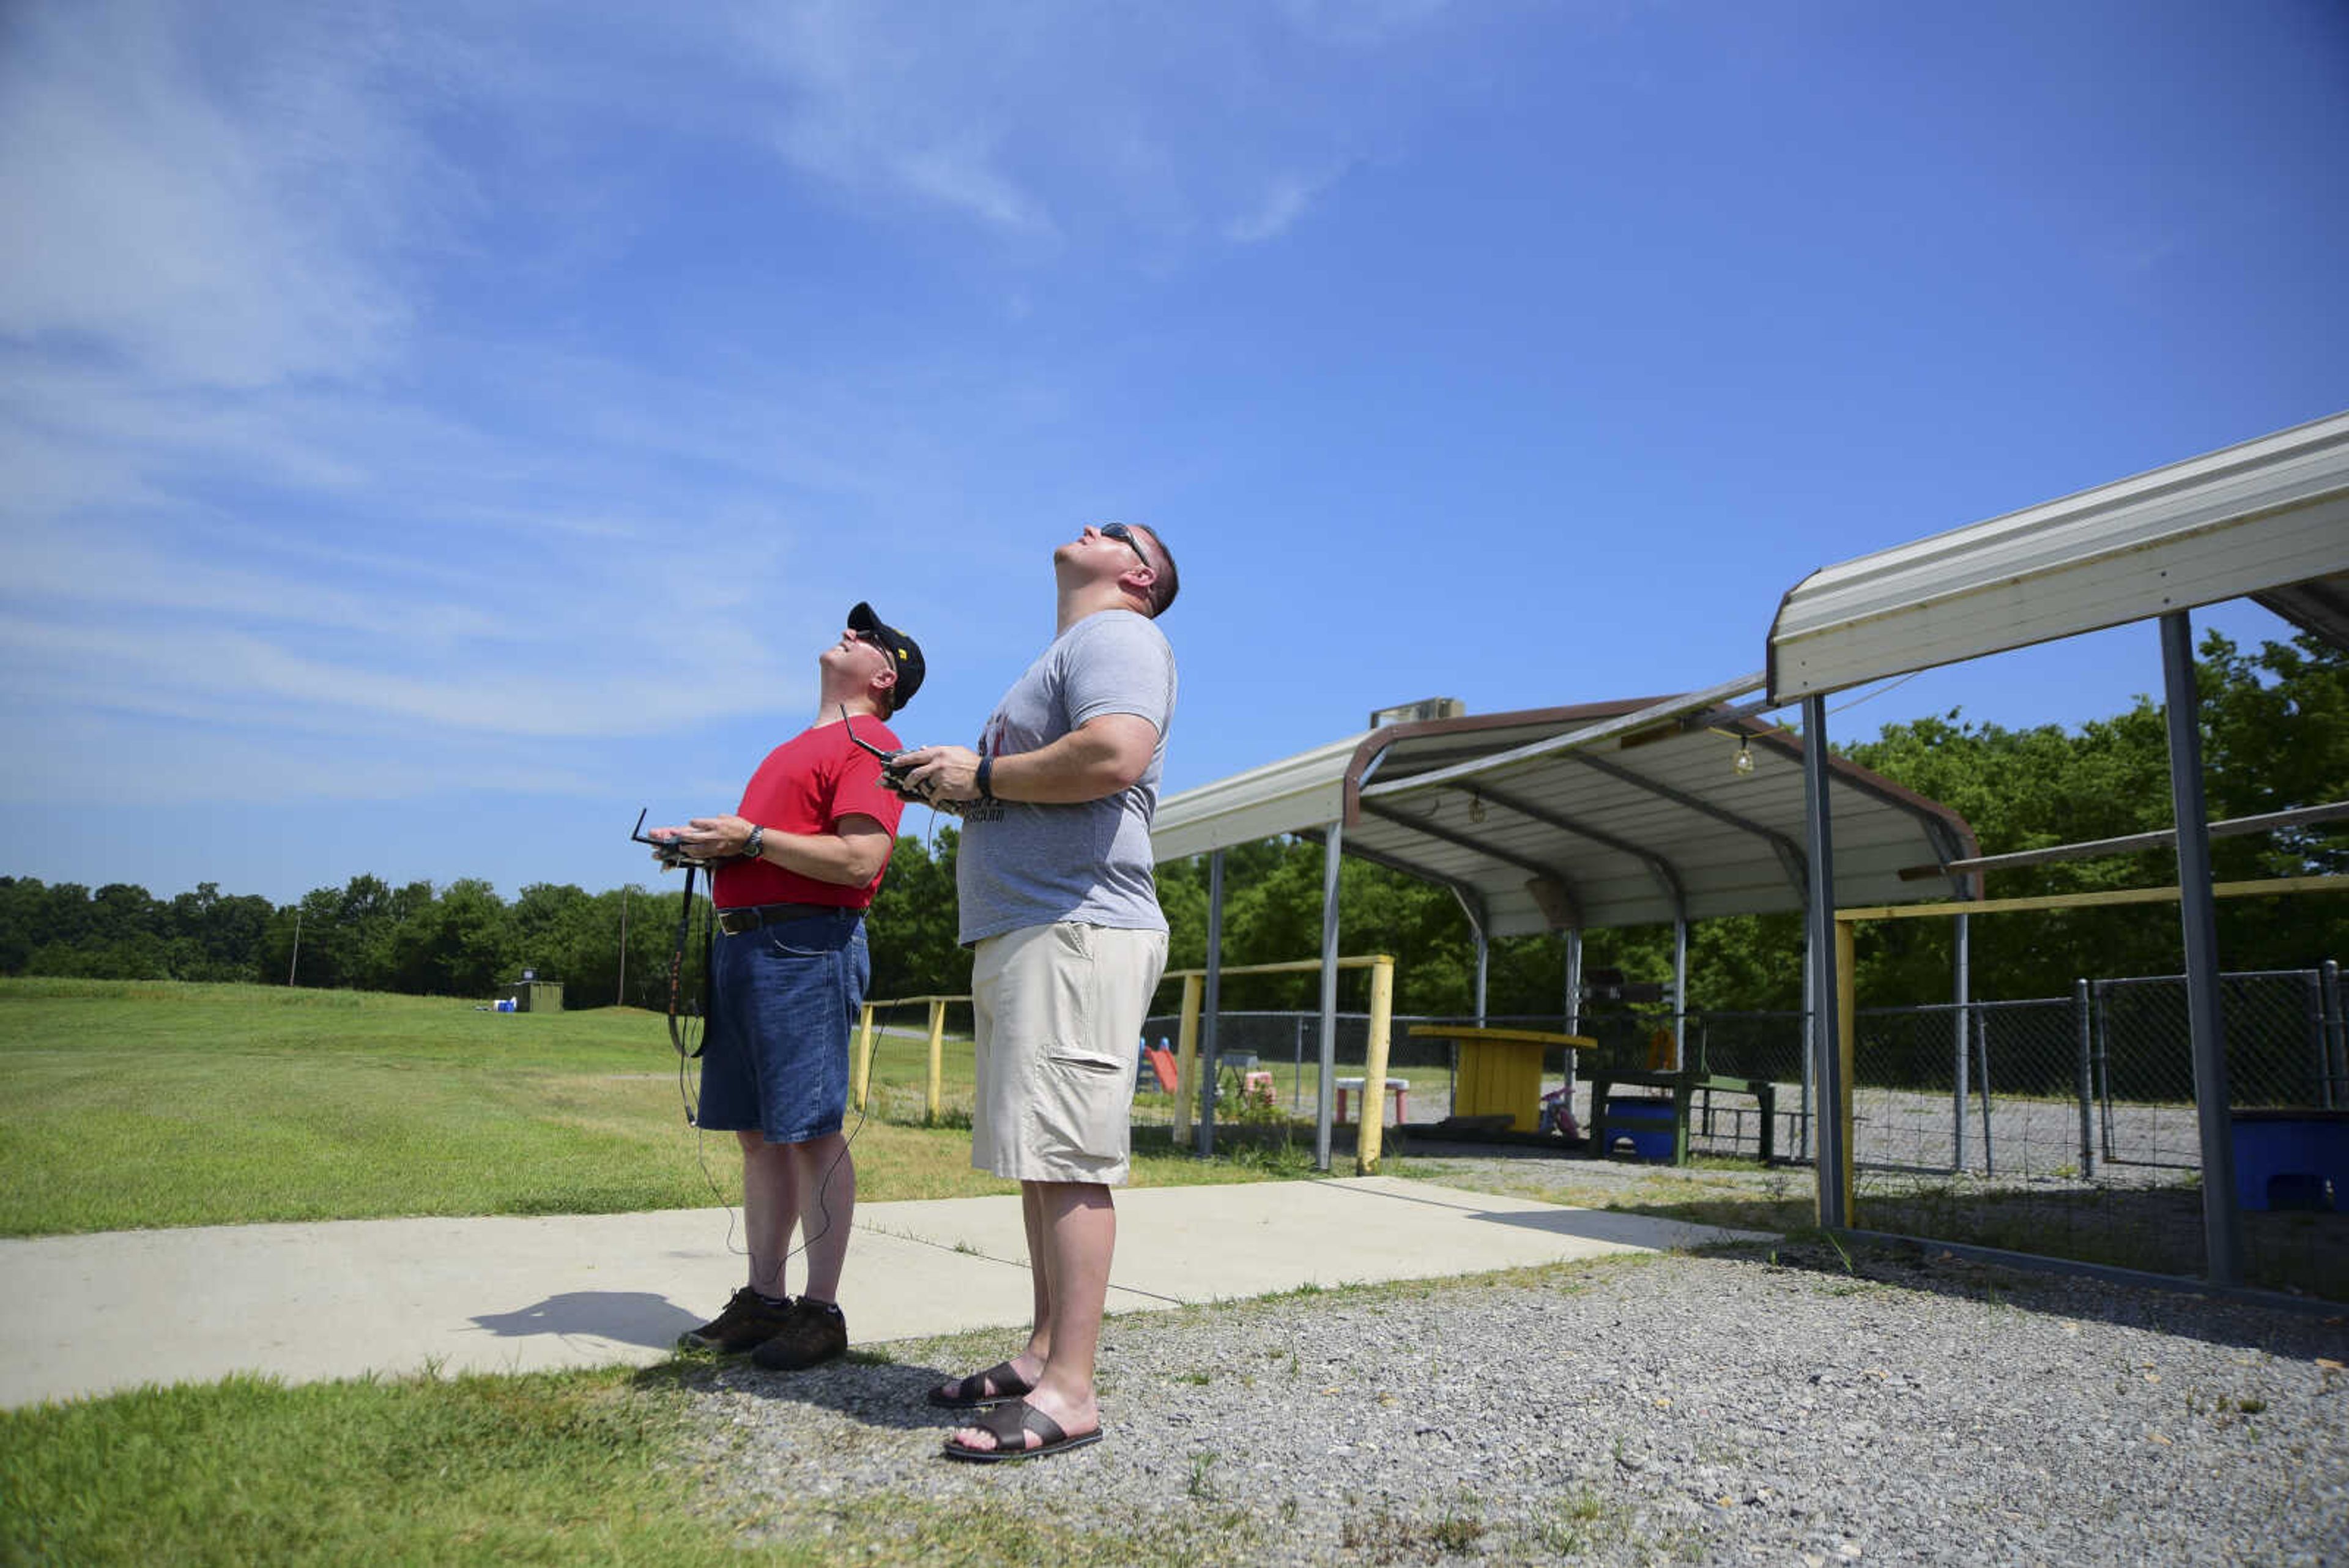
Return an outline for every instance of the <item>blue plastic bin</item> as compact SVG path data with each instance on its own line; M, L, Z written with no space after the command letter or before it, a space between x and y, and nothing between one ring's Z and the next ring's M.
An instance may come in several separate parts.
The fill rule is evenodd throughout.
M2301 1210L2337 1212L2349 1194L2349 1111L2304 1108L2237 1110L2231 1116L2237 1202L2245 1210Z
M1609 1094L1605 1119L1608 1147L1599 1152L1612 1158L1620 1143L1628 1140L1635 1158L1668 1163L1674 1158L1677 1129L1677 1110L1672 1100L1641 1096L1619 1096Z

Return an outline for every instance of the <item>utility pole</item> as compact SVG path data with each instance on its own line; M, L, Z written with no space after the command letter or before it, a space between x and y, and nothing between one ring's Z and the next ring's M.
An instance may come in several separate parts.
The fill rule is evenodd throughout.
M627 887L624 884L622 891L618 970L619 978L616 994L616 1006L625 1004L625 986L627 895Z
M303 910L297 903L296 913L296 924L292 956L289 965L288 987L292 988L296 984L295 976L298 967L299 942Z

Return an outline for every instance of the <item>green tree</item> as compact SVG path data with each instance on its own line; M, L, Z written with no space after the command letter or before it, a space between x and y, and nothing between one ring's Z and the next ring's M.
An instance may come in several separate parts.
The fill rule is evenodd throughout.
M969 958L959 943L955 865L959 836L954 828L941 826L936 835L937 851L934 857L914 836L900 836L867 919L867 938L874 972L868 994L879 1000L921 995L960 995L969 990Z

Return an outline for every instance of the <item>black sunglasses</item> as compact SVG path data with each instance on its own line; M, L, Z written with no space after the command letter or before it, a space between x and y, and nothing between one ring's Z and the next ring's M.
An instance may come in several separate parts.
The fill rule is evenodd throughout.
M881 651L893 670L897 668L898 661L895 653L884 637L877 632L851 628L850 634L854 639L873 647Z
M1138 544L1131 528L1123 523L1112 523L1098 526L1096 531L1104 536L1119 541L1132 549L1144 568L1155 570L1148 556Z

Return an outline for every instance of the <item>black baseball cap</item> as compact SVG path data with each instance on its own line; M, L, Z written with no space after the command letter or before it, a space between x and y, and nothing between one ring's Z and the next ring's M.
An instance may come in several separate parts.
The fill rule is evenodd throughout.
M846 624L850 630L876 637L892 661L898 678L892 693L891 711L901 710L918 690L925 676L925 661L918 645L908 634L882 621L867 602L859 601L849 613Z

